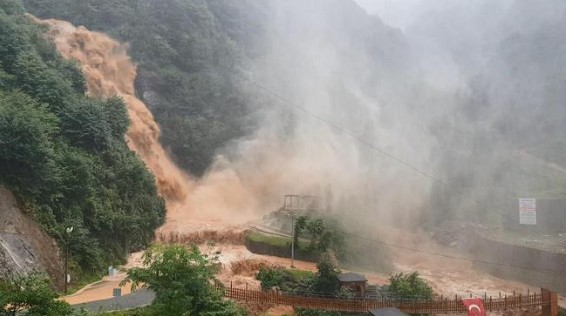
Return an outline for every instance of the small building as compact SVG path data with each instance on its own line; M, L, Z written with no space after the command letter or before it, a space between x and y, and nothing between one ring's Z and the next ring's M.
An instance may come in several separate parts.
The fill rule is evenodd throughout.
M367 278L363 275L355 273L347 272L349 273L342 273L337 276L340 284L340 289L346 288L357 294L365 295L367 283Z

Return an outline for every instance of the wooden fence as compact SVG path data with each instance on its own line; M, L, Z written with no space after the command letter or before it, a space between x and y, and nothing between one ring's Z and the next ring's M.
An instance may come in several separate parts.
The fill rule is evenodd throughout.
M370 310L391 307L395 307L406 313L465 313L466 309L462 302L462 297L446 298L438 298L431 301L421 302L393 301L384 299L380 300L372 299L337 299L287 295L277 291L262 291L234 288L230 287L228 288L217 288L225 297L244 302L254 302L267 304L286 305L299 308L347 312L366 312ZM513 309L523 309L535 307L542 307L543 309L550 304L550 296L544 294L544 290L540 293L535 293L526 295L508 296L494 298L490 297L484 300L484 305L487 311L497 311Z

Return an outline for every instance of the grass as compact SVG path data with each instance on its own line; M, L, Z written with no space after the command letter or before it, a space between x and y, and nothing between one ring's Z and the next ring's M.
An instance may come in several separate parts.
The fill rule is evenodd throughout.
M292 240L291 238L287 237L272 235L265 234L258 232L252 231L246 236L251 240L257 242L265 243L274 246L285 247L291 244ZM309 241L300 238L299 243L301 248L304 249L309 245Z
M77 283L73 283L69 284L67 294L63 293L59 293L62 295L71 295L73 294L87 285L102 280L103 274L90 274L83 276Z
M290 269L285 269L290 273L298 280L309 278L313 276L314 276L315 273L311 271L306 270Z
M279 236L270 235L264 234L257 232L251 232L246 236L251 240L257 242L265 243L269 244L273 246L286 246L290 244L292 240L291 239L291 238Z

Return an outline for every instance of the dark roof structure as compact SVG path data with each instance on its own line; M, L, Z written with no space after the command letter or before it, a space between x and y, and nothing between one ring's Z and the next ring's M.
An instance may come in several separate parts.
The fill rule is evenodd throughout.
M347 273L342 273L337 276L338 280L343 283L358 282L367 282L367 278L363 275L349 272Z
M382 309L370 310L369 313L374 316L407 316L409 315L395 308L384 308Z

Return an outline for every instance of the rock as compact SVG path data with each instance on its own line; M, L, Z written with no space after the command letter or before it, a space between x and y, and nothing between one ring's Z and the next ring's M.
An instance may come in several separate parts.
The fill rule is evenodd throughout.
M61 252L56 242L49 236L29 217L18 207L16 199L10 191L3 187L0 187L0 278L7 278L16 274L24 274L34 271L39 271L48 273L60 288L63 286L63 263L61 259Z

